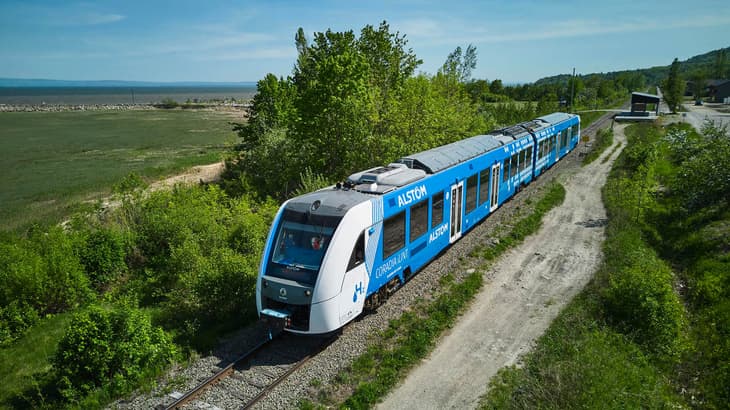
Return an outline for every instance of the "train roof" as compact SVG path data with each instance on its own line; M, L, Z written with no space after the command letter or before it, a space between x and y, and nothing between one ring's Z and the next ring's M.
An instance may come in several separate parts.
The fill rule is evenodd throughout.
M406 164L409 168L422 169L427 173L433 174L492 150L501 146L505 143L496 136L497 135L480 135L468 138L446 145L418 153L399 159L398 162Z
M542 120L553 125L567 120L577 115L558 112L555 113L549 114L538 118L538 120Z
M295 211L300 213L314 216L335 217L343 217L349 209L360 203L370 200L371 196L353 190L333 189L330 187L291 199L287 204L287 210Z

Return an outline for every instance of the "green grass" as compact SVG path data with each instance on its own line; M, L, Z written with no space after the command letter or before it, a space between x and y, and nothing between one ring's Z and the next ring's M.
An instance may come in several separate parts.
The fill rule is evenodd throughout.
M583 166L587 165L594 161L607 149L613 144L613 130L609 129L602 129L597 132L593 146L591 150L584 158L583 162Z
M513 366L500 370L490 383L491 390L482 399L480 405L481 409L517 409L540 408L552 409L573 408L670 408L680 401L675 397L671 387L638 346L622 335L595 322L594 301L589 293L583 293L568 305L539 340L534 350L525 357L522 368Z
M587 112L583 112L579 114L581 118L581 128L584 129L586 128L594 122L601 117L607 113L603 111L589 111Z
M10 401L17 398L18 394L33 387L32 376L49 370L51 366L49 359L54 353L60 340L72 318L73 313L64 313L43 319L36 324L22 337L11 345L0 349L0 395L0 407L15 407Z
M219 161L225 149L236 138L228 122L233 119L229 114L210 111L167 110L135 111L25 112L0 113L0 160L3 176L0 180L0 229L17 229L33 222L56 222L71 212L77 202L97 199L109 194L111 187L129 173L134 172L148 178L156 178L191 166Z
M429 353L442 333L453 324L482 286L482 275L485 265L466 276L462 281L456 281L451 273L442 278L442 284L446 289L430 303L422 302L396 320L392 321L380 340L373 345L353 363L350 370L338 375L339 382L354 387L354 393L341 406L356 409L372 407L405 377L406 372ZM483 252L481 261L484 265L512 246L516 245L540 228L542 218L549 210L563 202L565 195L565 188L559 184L552 184L532 213L518 222L508 234L500 238L500 243L494 252ZM321 405L309 402L302 402L299 407L311 408ZM321 394L320 399L323 403L331 404L331 398Z

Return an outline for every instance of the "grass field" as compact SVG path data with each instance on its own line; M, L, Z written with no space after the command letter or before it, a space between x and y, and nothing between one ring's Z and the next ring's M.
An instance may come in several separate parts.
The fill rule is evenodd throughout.
M168 110L136 111L39 112L22 112L0 113L0 166L3 176L0 180L0 229L17 229L34 222L55 222L72 211L82 201L98 199L109 194L111 187L132 171L148 179L158 177L192 166L218 161L226 147L236 139L228 122L236 119L229 114L210 111Z

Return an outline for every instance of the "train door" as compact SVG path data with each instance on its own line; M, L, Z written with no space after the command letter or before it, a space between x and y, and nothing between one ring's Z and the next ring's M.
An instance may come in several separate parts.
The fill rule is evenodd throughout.
M450 233L450 243L453 243L461 237L463 213L463 182L461 182L451 187L451 194Z
M499 205L498 201L499 191L500 171L501 167L499 162L492 166L491 175L491 183L490 206L490 212L496 210Z

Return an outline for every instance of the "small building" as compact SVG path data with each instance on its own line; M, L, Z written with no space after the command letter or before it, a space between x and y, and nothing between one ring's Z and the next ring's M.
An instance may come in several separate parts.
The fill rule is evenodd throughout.
M714 102L721 103L727 103L730 96L730 80L713 80L707 85L708 93L708 99Z
M632 92L631 99L631 112L622 112L615 117L617 121L654 121L658 117L659 111L659 106L661 99L658 95L636 92Z

